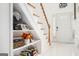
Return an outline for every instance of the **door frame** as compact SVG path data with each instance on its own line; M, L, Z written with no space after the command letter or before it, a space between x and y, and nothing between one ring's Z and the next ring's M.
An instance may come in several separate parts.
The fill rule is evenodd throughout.
M72 22L74 20L74 16L73 12L64 12L60 13L57 13L53 15L53 19L54 23L53 21L54 25L53 23L53 29L52 33L55 33L53 34L53 38L52 42L64 43L68 43L69 44L74 43L74 40L75 36L74 38L75 35ZM56 41L56 19L55 21L56 15L58 15L59 14L68 14L72 15L72 21L70 20L71 21L70 24L71 22L72 34L73 38L73 42L64 42Z

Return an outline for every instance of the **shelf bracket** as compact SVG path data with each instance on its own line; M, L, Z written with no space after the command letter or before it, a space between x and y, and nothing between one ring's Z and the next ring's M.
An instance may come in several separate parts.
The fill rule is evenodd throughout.
M28 5L35 9L36 7L30 3L27 3Z

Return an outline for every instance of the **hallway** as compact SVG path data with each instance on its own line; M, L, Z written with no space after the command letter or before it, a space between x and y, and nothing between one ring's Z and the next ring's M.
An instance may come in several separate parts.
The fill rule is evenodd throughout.
M75 47L74 44L70 44L62 43L53 43L50 47L48 51L46 52L44 56L74 56Z
M10 4L0 4L1 7L5 7L1 9L0 13L1 17L0 19L2 19L0 24L1 26L0 32L3 34L0 34L1 37L0 38L1 39L0 42L0 49L1 47L0 52L2 56L3 54L1 53L7 54L7 56L79 56L79 8L79 4L76 4L76 7L78 8L73 7L75 6L74 3L65 3L68 6L61 8L58 6L62 5L62 7L64 3L55 3L56 4L52 3L51 4L45 3L33 3L35 4L27 3L14 3ZM78 15L74 15L75 12ZM75 9L78 10L78 11L74 11ZM76 19L73 17L76 16ZM51 12L50 10L51 8Z

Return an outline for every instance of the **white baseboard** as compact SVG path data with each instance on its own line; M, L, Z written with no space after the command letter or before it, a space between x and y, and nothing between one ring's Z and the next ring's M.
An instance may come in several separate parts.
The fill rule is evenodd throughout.
M74 42L65 42L57 41L53 41L51 42L59 43L70 44L74 44L76 42L72 41Z

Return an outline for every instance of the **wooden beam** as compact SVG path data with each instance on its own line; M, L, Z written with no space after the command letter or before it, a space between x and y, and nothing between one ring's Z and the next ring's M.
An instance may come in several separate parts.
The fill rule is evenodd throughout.
M41 8L43 12L44 16L48 26L48 41L49 45L51 45L50 38L50 27L46 14L44 10L43 4L41 2L40 4Z

